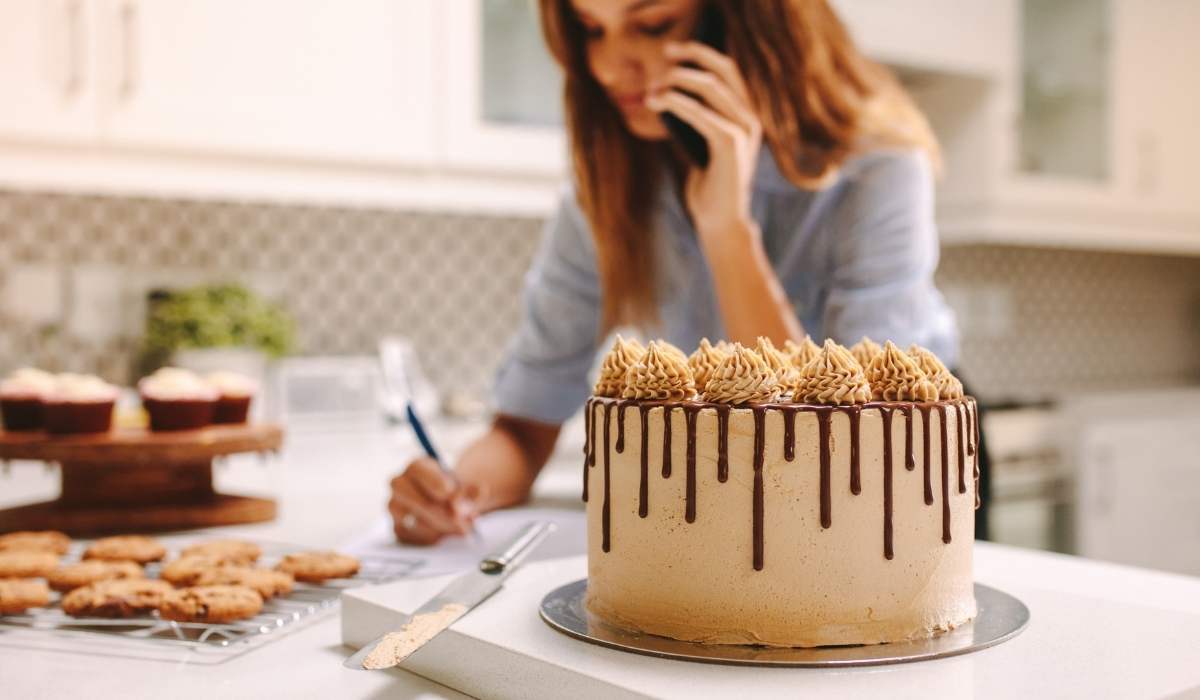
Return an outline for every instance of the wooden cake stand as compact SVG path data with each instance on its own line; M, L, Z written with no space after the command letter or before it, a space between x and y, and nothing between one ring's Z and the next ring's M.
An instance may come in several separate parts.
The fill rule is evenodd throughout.
M61 465L61 494L57 500L0 510L0 531L55 529L74 535L91 535L100 533L181 529L268 521L276 518L275 500L217 493L213 484L213 458L237 453L277 451L282 444L283 430L277 425L230 425L183 431L153 433L144 429L115 429L107 434L49 436L44 433L0 432L0 460L34 460Z

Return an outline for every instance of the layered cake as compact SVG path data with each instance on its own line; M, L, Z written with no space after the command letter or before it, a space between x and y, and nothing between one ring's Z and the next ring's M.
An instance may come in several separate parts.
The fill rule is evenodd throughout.
M589 567L587 606L592 615L622 628L696 642L800 647L882 643L928 637L970 621L976 615L972 571L974 512L977 505L977 406L934 354L923 348L861 342L850 350L828 340L821 347L809 341L777 348L764 338L754 348L705 342L690 357L665 341L646 346L619 338L603 362L595 390L585 409L586 436L583 497L587 504Z

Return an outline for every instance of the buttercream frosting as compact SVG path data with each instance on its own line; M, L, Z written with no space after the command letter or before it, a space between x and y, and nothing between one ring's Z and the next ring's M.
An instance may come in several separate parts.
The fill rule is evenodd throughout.
M817 357L820 352L821 348L812 341L811 337L806 335L803 341L798 344L789 339L785 343L783 351L796 369L799 370Z
M0 394L7 397L40 398L52 392L55 386L55 377L50 373L31 368L23 368L17 370L8 376L0 385Z
M877 400L890 401L937 401L939 392L915 360L890 341L886 341L881 352L873 359L867 369L867 377L871 385L873 398Z
M831 339L826 340L817 357L802 368L792 397L795 402L832 405L848 405L865 403L871 399L871 389L862 367L848 350Z
M964 391L961 382L953 375L933 352L914 343L907 351L910 357L914 359L930 381L935 385L939 400L958 399L963 397Z
M756 351L745 347L735 342L731 351L716 367L704 387L703 398L707 401L735 404L772 402L779 398L780 390L777 377L760 354Z
M56 376L53 390L43 398L48 402L92 402L113 401L117 398L119 391L116 387L95 376L69 373L64 373Z
M599 374L593 393L598 396L618 398L622 395L624 388L626 371L645 353L645 349L637 339L626 340L618 333L611 349L605 357L600 367Z
M698 389L703 389L717 365L727 356L728 352L720 346L725 341L720 341L717 346L713 346L706 336L700 342L699 346L688 359L688 363L691 370L695 384Z
M694 381L686 357L679 350L652 340L642 357L628 368L622 397L628 399L668 400L677 401L693 398L696 392Z
M786 355L776 348L770 338L760 335L757 340L756 350L766 362L768 366L776 375L777 382L780 387L781 392L785 393L792 390L798 379L798 372Z
M258 383L251 378L235 372L222 370L209 373L205 377L205 381L222 396L234 398L242 398L254 395L258 389Z
M859 341L849 348L850 352L862 367L866 368L877 355L882 351L882 347L867 336L863 336Z
M215 401L218 397L218 391L196 373L183 369L171 367L164 367L139 381L138 388L143 397L159 400L176 400Z

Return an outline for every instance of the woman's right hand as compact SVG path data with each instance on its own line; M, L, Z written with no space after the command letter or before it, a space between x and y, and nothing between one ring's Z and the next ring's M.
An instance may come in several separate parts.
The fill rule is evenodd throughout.
M401 474L391 479L391 495L389 506L397 539L406 544L431 545L448 535L465 535L470 531L479 512L482 490L478 484L462 483L444 472L434 460L424 456L412 461Z

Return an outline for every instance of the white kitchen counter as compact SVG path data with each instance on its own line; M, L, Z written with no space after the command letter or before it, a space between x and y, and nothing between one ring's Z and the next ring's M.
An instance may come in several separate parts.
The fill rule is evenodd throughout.
M1020 596L1032 609L1031 627L1015 640L975 655L897 667L806 673L802 687L824 697L947 697L1158 697L1200 687L1200 580L982 543L977 548L977 579ZM190 664L185 656L171 662L139 660L106 654L102 646L92 655L13 646L0 633L0 698L46 698L167 697L173 698L310 697L466 697L402 670L369 673L344 670L340 663L349 650L341 645L336 613L269 644L215 666ZM239 460L217 472L221 488L274 493L280 500L280 517L275 523L220 531L309 546L339 546L372 523L385 505L387 479L414 450L406 432L357 434L291 435L280 462L260 467L254 459ZM55 477L35 464L17 463L0 480L0 506L54 496ZM536 491L541 503L578 504L577 444L563 446L562 460L550 469ZM437 426L438 437L451 454L476 427ZM675 663L673 672L709 677L729 668ZM1090 613L1101 603L1119 605L1127 613L1111 620ZM631 672L645 672L643 659L631 664ZM1062 626L1075 626L1078 632L1062 634Z

